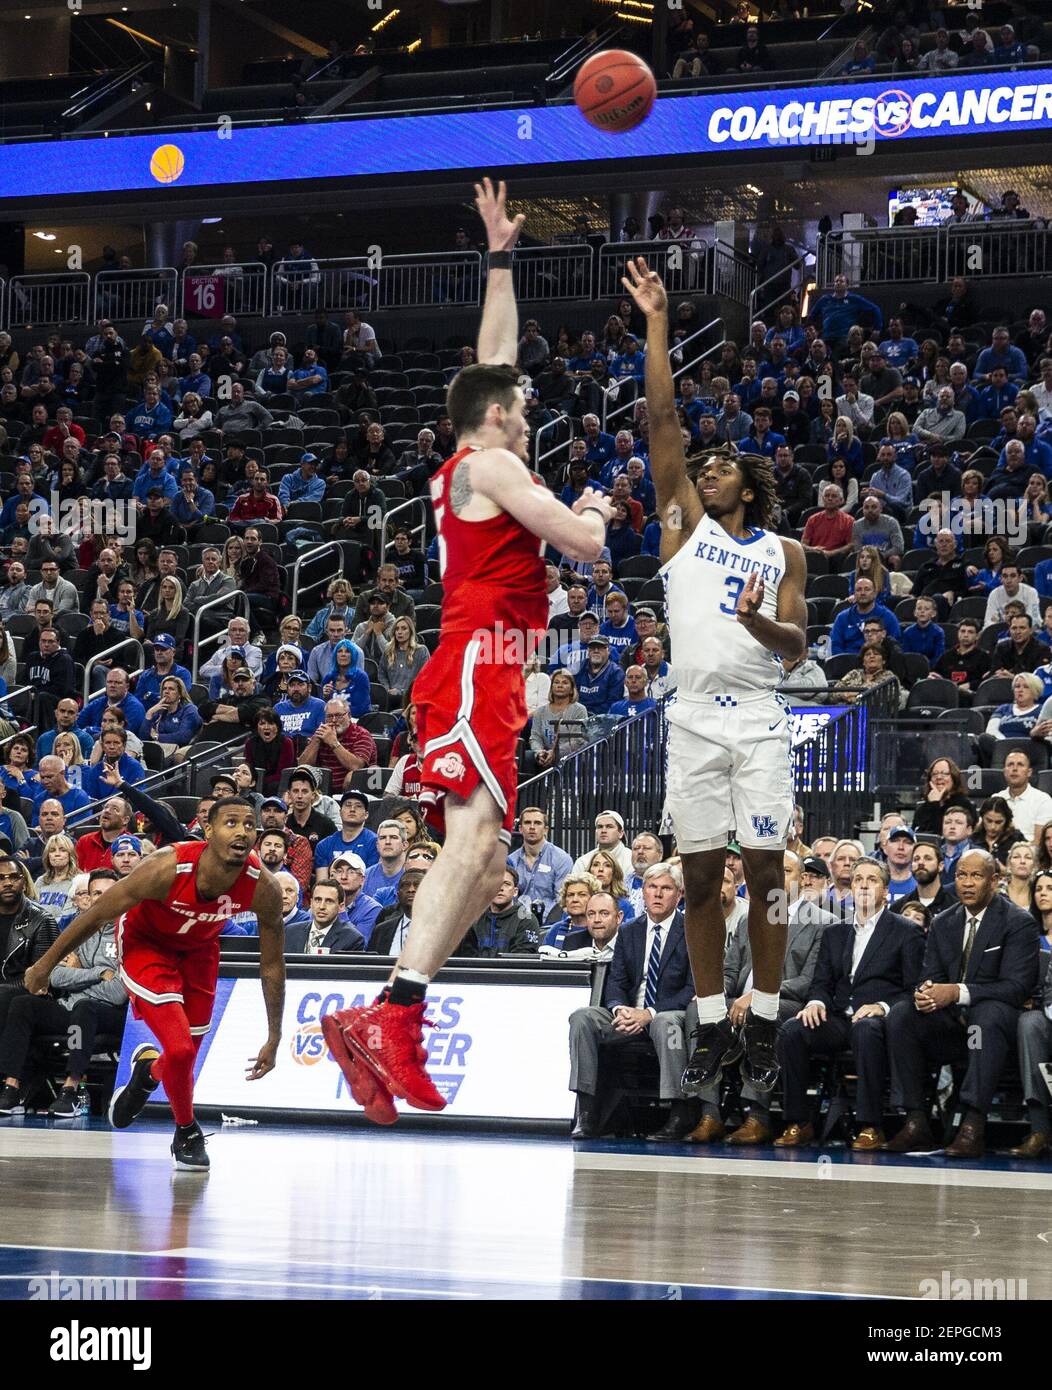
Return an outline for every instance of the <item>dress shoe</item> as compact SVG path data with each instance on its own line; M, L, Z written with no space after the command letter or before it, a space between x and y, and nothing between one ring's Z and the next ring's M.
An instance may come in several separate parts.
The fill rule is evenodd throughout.
M862 1129L852 1143L852 1150L860 1152L878 1150L884 1147L885 1137L883 1131L878 1128L867 1126Z
M811 1124L799 1124L793 1123L788 1126L779 1138L774 1141L775 1147L803 1147L813 1142L814 1138L814 1130Z
M965 1120L961 1125L954 1139L944 1150L944 1156L948 1158L959 1158L978 1159L984 1156L984 1130L971 1121Z
M740 1033L725 1016L718 1023L697 1025L690 1034L692 1052L682 1076L681 1087L687 1097L696 1097L715 1083L723 1070L737 1063L743 1054Z
M901 1153L935 1150L939 1147L926 1118L908 1118L894 1138L884 1144L884 1152Z
M711 1115L706 1115L687 1137L691 1142L700 1143L712 1143L721 1140L725 1133L725 1127L721 1120Z
M674 1100L671 1104L669 1115L662 1127L647 1137L650 1142L681 1142L688 1137L696 1123L696 1110L687 1100Z
M764 1145L770 1142L772 1138L772 1131L755 1117L749 1116L744 1123L726 1137L725 1142L730 1145Z
M1030 1134L1026 1140L1018 1146L1008 1151L1011 1156L1032 1159L1038 1158L1049 1152L1050 1144L1049 1134L1035 1132Z
M575 1140L595 1139L599 1137L598 1118L594 1098L590 1097L579 1096L578 1100L577 1115L570 1137Z

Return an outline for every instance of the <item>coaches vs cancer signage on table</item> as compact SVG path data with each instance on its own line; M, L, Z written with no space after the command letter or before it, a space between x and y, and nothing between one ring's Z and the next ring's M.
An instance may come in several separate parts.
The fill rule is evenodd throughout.
M429 1071L448 1108L432 1118L511 1118L533 1120L570 1120L574 1096L569 1092L568 1019L572 1011L589 1003L588 985L446 984L439 980L429 988L427 1015L436 1026L425 1030ZM195 1085L195 1102L241 1115L256 1108L296 1111L359 1111L321 1035L321 1015L370 1002L378 992L375 981L355 981L352 966L344 979L288 979L282 1038L275 1070L260 1081L248 1082L244 1075L247 1057L255 1055L266 1033L259 981L251 978L220 979L212 1028L200 1052ZM149 1037L142 1024L128 1017L117 1084L123 1080L134 1045ZM164 1100L160 1088L152 1100Z

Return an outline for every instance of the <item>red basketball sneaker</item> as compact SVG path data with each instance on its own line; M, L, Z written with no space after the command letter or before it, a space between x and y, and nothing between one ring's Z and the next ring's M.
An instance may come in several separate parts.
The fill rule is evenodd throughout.
M407 1006L393 1004L388 1000L382 1000L365 1009L344 1011L337 1017L355 1016L342 1026L344 1041L357 1060L391 1095L405 1099L412 1107L428 1111L441 1111L448 1103L435 1087L425 1069L426 1052L422 1044L423 1026L433 1026L424 1016L425 1002Z
M391 1094L369 1069L361 1065L346 1043L344 1032L357 1016L368 1010L361 1006L322 1016L322 1032L331 1055L339 1066L350 1087L353 1098L363 1109L368 1119L380 1125L391 1125L397 1121L398 1115Z

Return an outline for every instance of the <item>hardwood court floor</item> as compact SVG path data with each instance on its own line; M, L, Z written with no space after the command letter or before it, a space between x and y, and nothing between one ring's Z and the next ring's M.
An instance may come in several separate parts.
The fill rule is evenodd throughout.
M207 1176L172 1173L168 1148L171 1127L151 1120L118 1134L97 1121L52 1122L18 1118L0 1123L0 1298L25 1298L28 1276L43 1273L137 1279L139 1298L551 1298L918 1297L925 1278L1027 1279L1029 1300L1052 1298L1052 1166L996 1158L963 1167L943 1159L844 1154L739 1154L643 1144L571 1145L568 1140L298 1125L227 1128L205 1123L213 1169Z

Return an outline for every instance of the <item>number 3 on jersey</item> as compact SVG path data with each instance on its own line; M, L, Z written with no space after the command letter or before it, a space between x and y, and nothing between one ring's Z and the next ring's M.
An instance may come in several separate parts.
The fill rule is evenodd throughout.
M744 587L745 580L736 576L725 577L725 584L728 595L727 600L720 605L720 611L732 615L736 614L736 606Z

